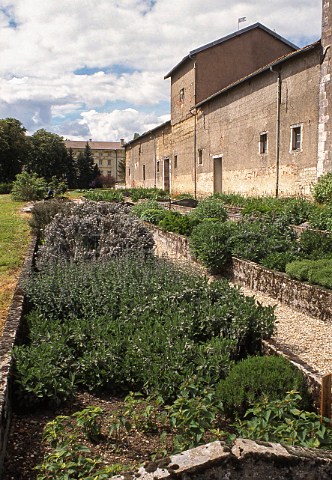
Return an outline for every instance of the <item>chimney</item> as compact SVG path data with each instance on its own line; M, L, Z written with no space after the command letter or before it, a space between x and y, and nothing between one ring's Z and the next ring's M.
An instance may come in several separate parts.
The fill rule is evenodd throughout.
M320 74L319 97L319 112L318 135L318 148L317 175L318 179L322 175L328 172L332 172L332 95L331 72L331 48L332 26L332 2L329 0L322 0L322 27L321 50L321 67Z
M122 137L120 140L121 146L124 146L125 142L125 141Z

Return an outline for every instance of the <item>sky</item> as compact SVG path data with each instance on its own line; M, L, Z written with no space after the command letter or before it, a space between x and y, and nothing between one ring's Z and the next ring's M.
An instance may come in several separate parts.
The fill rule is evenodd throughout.
M0 118L12 117L20 120L30 134L42 128L72 140L117 141L121 138L131 140L135 132L142 133L170 119L170 79L164 80L164 76L185 56L192 50L236 31L239 18L246 17L246 21L239 24L242 29L258 21L300 47L312 43L321 37L321 0L153 0L0 0Z

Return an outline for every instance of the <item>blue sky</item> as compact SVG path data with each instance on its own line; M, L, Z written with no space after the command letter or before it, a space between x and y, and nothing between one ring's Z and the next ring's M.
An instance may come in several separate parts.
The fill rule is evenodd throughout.
M30 133L42 128L72 139L87 139L115 141L121 138L131 139L136 131L141 133L169 119L169 103L170 81L163 78L166 73L193 49L236 31L238 18L246 16L247 21L239 24L244 27L259 21L297 45L303 46L320 38L321 18L321 0L268 0L250 1L202 0L97 0L0 0L0 39L1 51L0 74L0 118L13 117L19 119Z

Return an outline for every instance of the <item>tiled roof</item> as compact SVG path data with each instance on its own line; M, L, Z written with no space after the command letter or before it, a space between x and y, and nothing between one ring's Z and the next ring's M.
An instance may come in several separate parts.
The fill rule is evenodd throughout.
M152 129L147 131L135 138L130 141L126 142L125 146L126 145L129 145L139 139L147 135L149 135L161 128L165 128L166 126L171 124L170 120L169 120L165 122L164 123L157 126Z
M276 59L265 66L260 68L259 69L229 85L207 98L195 105L195 107L199 107L207 102L220 95L237 86L245 81L254 77L268 70L281 63L288 61L288 60L312 50L320 45L320 40L309 45L290 53L284 55Z
M292 48L297 51L298 47L265 26L258 22L243 29L241 29L233 33L200 47L193 50L178 63L169 73L165 75L164 79L171 77L174 72L184 63L198 53L222 43L223 43L231 39L244 34L256 28L263 30Z
M122 149L123 145L119 142L114 142L92 141L89 140L85 141L65 140L66 147L69 149L69 148L76 149L84 149L87 143L88 143L91 149L94 150L115 150Z

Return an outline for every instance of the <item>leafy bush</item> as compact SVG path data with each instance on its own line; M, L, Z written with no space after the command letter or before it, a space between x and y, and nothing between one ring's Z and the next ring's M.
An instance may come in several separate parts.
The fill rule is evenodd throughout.
M52 191L54 195L63 195L67 190L67 185L66 181L59 179L55 176L52 176L50 183L48 185L48 189Z
M174 211L164 211L166 212L163 217L158 224L161 229L179 234L188 236L191 234L194 227L199 221L195 219L188 215L182 215L178 212Z
M91 201L117 202L122 202L124 201L124 197L122 191L113 189L114 190L90 191L86 192L84 195L85 198Z
M217 273L221 271L224 266L231 260L231 254L228 242L233 230L236 228L234 223L227 222L223 223L216 221L204 221L192 229L192 233L189 239L189 246L191 254L213 273Z
M141 220L146 221L155 225L156 225L167 215L167 211L164 209L159 209L151 208L143 211L140 216Z
M322 230L332 231L332 203L325 205L321 205L311 212L309 219L310 227L315 228Z
M232 255L259 263L264 258L271 254L279 252L292 252L297 250L295 239L295 234L291 228L281 223L272 222L267 220L263 222L259 220L249 221L251 220L246 220L237 223L233 231L232 235L229 239L229 245Z
M215 193L210 197L220 199L224 204L238 207L242 207L245 205L246 201L246 197L242 196L241 194L231 193L228 194L224 193Z
M313 284L315 284L331 289L332 287L332 258L325 258L318 260L301 260L292 262L286 265L286 273L291 277L301 281L307 281Z
M305 230L301 235L299 239L298 244L299 252L302 257L313 259L319 259L324 256L332 255L332 234L330 235L315 231L311 230Z
M39 236L43 239L45 227L51 222L55 215L64 209L65 205L63 201L55 198L46 202L39 202L35 203L31 213L32 215L28 222L31 228L33 234Z
M103 390L115 392L142 391L146 394L157 392L166 399L174 398L183 380L199 374L210 386L226 376L233 361L259 351L261 339L270 336L274 330L274 317L273 308L256 306L254 298L245 297L223 280L208 284L208 280L196 274L179 270L173 265L162 259L133 258L126 256L107 262L77 264L51 265L41 273L32 276L25 286L29 300L35 309L28 317L29 336L27 345L15 348L16 376L16 397L19 401L32 403L49 400L55 402L72 392L72 384L91 390ZM50 370L44 366L51 364Z
M312 192L313 198L319 203L328 203L332 201L332 173L330 172L321 176L318 181L313 187Z
M172 195L172 199L176 200L193 199L194 199L193 195L189 193L187 193L183 192L185 193L180 193Z
M40 247L37 257L37 265L41 270L46 264L62 261L78 261L118 256L131 251L151 252L154 244L152 236L142 222L129 215L130 209L120 204L101 202L87 202L76 205L68 205L64 211L59 212L45 230L45 243Z
M132 213L136 216L140 218L144 215L147 210L152 210L150 209L163 211L165 210L163 206L159 204L156 200L145 200L139 203L138 203L132 207Z
M224 405L224 409L227 414L232 416L243 415L247 409L255 403L264 399L273 400L277 399L283 396L290 390L295 389L301 392L306 398L306 402L308 402L308 396L306 393L305 381L302 373L288 361L282 357L272 356L265 356L259 357L250 357L233 366L227 378L219 383L217 390L220 399Z
M265 399L246 412L245 417L248 418L241 421L236 425L239 436L256 440L261 440L267 442L275 442L290 445L295 445L312 448L332 448L332 432L329 419L325 418L321 421L320 416L313 412L309 412L302 410L302 398L297 392L291 391L283 399L270 401Z
M12 183L0 183L0 194L7 194L11 193L12 187Z
M39 200L43 198L47 190L47 185L45 180L32 173L31 174L25 171L16 176L16 180L14 181L11 194L13 199L19 201L28 201Z
M261 258L260 264L269 269L275 270L281 272L285 272L286 264L298 259L298 254L293 251L288 251L284 252L275 252L271 253L262 259Z
M196 220L201 221L208 218L213 218L217 219L221 222L226 221L227 217L227 213L223 202L218 198L209 197L200 201L197 206L189 215Z

